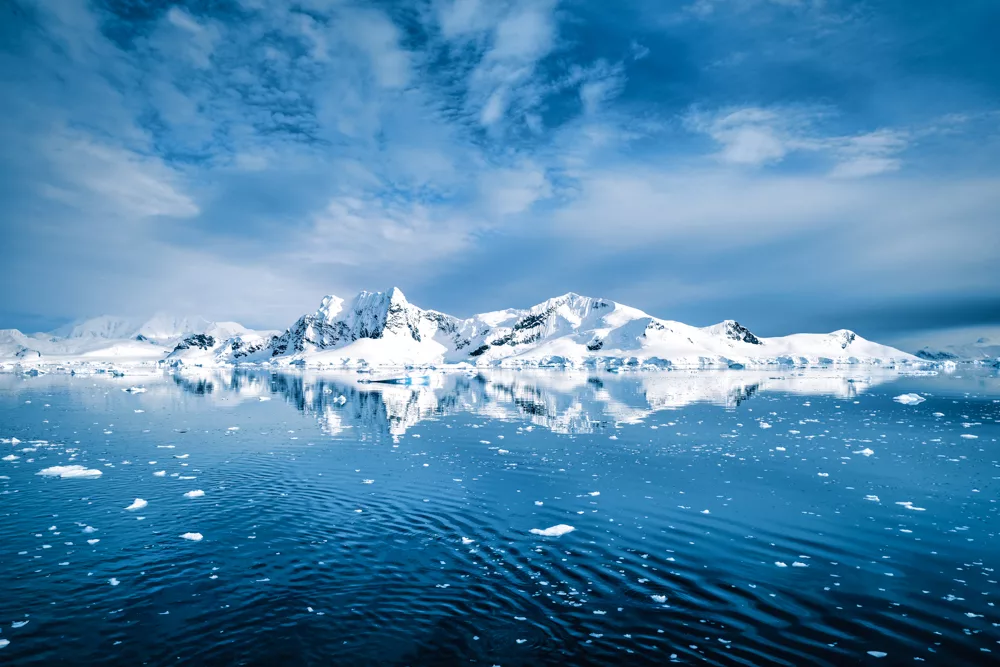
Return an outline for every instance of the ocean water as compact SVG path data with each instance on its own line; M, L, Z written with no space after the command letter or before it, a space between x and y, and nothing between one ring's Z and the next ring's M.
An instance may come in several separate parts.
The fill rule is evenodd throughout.
M448 665L636 664L783 665L1000 664L1000 378L984 370L962 369L937 375L791 370L616 375L538 371L432 375L424 387L358 383L363 375L278 374L232 371L177 375L0 377L0 661L5 664ZM912 392L924 400L912 405L893 399Z

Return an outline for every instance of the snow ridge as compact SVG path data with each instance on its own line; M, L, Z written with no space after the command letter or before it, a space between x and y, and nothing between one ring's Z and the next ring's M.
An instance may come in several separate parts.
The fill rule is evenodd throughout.
M669 368L734 368L780 364L802 366L862 364L886 366L924 363L913 355L866 340L849 329L823 334L797 334L774 338L760 337L733 319L702 328L652 316L640 310L609 300L568 293L527 308L488 312L463 319L412 305L396 287L384 292L362 292L348 302L334 295L325 296L316 311L298 318L285 332L251 331L232 321L216 323L158 316L136 328L110 318L96 318L71 329L65 338L51 337L47 341L12 330L0 330L0 360L43 362L51 355L63 361L95 357L80 340L103 342L99 357L107 356L108 346L118 349L117 359L133 359L174 366L244 364L346 368L462 365L512 367ZM119 340L103 338L111 334L126 336ZM137 356L135 346L146 346Z

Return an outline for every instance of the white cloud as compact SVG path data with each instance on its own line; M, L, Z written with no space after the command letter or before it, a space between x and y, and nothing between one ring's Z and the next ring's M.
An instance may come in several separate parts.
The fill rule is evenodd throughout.
M102 210L127 219L160 216L184 218L198 215L199 207L180 187L181 176L157 157L141 154L122 147L100 142L82 133L61 132L57 130L48 139L46 153L58 176L57 180L46 185L49 196L93 210Z
M908 146L908 132L884 129L857 135L824 134L819 127L831 112L821 109L747 107L723 110L715 113L695 112L687 117L688 127L708 135L722 147L717 156L722 162L737 165L759 167L780 162L793 153L810 154L832 164L831 175L840 178L859 178L899 170L903 164L899 156Z

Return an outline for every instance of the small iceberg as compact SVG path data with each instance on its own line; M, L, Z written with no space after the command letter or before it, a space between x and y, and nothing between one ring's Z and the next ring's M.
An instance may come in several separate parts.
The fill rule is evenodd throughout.
M560 524L544 529L539 529L535 528L528 531L532 534L549 537L558 537L568 533L572 532L576 529L572 526L564 524Z
M197 542L203 540L203 535L200 533L187 532L189 533L182 534L180 537L184 539Z
M896 396L893 400L905 405L915 405L927 400L918 394L911 393Z
M136 498L133 503L123 509L130 511L133 511L142 509L148 506L148 502L145 500L140 498Z
M183 494L185 498L196 498L203 497L205 494L204 490L194 490L187 492Z
M101 470L95 469L89 469L80 465L70 465L68 466L55 466L44 469L35 474L43 476L64 478L62 479L77 478L90 479L99 477L103 474Z
M133 386L131 387L122 389L123 392L130 393L143 393L147 391L146 387Z

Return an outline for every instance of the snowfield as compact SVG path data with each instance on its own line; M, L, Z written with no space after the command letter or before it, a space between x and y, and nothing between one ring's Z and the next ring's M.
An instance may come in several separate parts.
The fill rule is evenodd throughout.
M9 369L31 369L37 373L57 366L80 372L102 365L173 367L241 365L357 369L373 368L498 366L508 368L555 367L565 368L654 369L742 368L750 366L927 365L926 361L897 349L869 341L848 330L768 338L760 337L733 320L702 328L656 317L617 302L568 293L523 310L513 309L490 312L463 319L411 305L398 288L383 292L362 292L349 302L335 296L325 296L316 312L302 316L283 332L253 331L232 322L211 323L207 321L159 316L143 324L104 316L52 334L27 335L15 330L0 330L0 364Z

